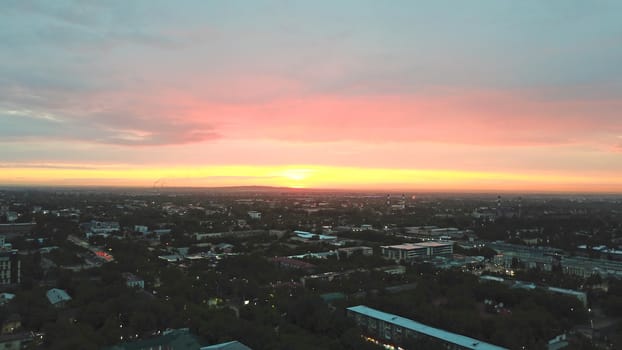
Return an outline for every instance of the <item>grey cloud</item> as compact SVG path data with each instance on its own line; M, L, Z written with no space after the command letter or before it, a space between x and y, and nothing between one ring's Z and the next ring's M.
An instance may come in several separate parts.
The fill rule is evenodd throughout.
M137 44L154 47L171 48L178 47L185 42L164 30L152 17L140 15L151 6L136 9L145 3L121 1L60 1L13 1L3 4L5 23L0 24L0 28L4 27L5 36L13 45L22 46L28 46L37 45L52 48L66 47L81 48L90 48L101 52L116 46Z
M188 123L183 124L159 120L157 126L146 124L131 130L127 130L127 125L121 125L107 124L105 118L97 119L97 115L93 116L91 121L82 120L78 118L52 119L41 118L34 115L12 115L5 111L0 113L0 141L9 142L15 142L49 140L74 141L90 143L109 144L129 146L144 146L178 144L183 144L217 139L219 134L207 126ZM126 116L129 120L133 120L131 116Z
M98 169L97 167L91 166L68 165L50 164L28 163L0 163L0 168L22 168L45 169L60 169L83 170L91 170Z
M117 134L112 134L102 138L98 138L96 142L107 144L113 144L131 146L167 145L170 144L184 144L205 141L214 140L220 138L219 134L215 132L200 130L195 131L167 132L158 132L151 135L139 138L129 138L125 136Z

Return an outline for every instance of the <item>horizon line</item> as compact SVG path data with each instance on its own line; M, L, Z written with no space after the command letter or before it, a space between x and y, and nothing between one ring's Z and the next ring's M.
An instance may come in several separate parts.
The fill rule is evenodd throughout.
M181 190L216 190L227 191L244 190L252 192L253 189L263 189L267 191L317 192L338 192L361 193L379 193L400 194L404 193L413 194L465 194L496 195L501 193L505 194L544 195L583 195L622 196L622 192L608 191L575 191L553 190L544 191L538 190L519 190L497 189L466 189L462 190L454 189L420 189L372 188L368 189L362 188L338 188L304 187L272 186L262 185L220 186L174 186L159 187L132 185L76 185L68 184L64 185L48 184L0 184L0 190L25 189L41 189L45 190L58 189L80 190L99 189L103 190L107 189L114 190L139 190L144 191L159 192Z

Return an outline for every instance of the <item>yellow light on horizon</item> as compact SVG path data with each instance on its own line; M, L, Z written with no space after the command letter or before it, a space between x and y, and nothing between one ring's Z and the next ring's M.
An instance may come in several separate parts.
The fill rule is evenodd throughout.
M292 180L297 181L301 181L307 178L313 171L314 170L308 169L288 169L281 173L281 175Z
M163 167L95 166L83 168L73 167L43 167L39 168L17 167L5 167L0 173L0 184L10 185L127 186L148 187L157 185L171 187L214 187L255 185L300 188L417 190L468 190L573 191L622 192L622 179L614 175L602 175L597 177L556 173L520 173L453 170L368 168L304 165L270 166L231 165L194 167L190 166Z

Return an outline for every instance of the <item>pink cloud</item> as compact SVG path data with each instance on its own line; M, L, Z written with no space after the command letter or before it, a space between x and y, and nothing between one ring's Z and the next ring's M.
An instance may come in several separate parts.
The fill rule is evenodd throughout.
M187 82L187 86L147 84L117 90L83 92L79 99L64 99L67 103L50 105L47 110L73 123L96 128L103 131L103 137L88 139L93 142L127 145L160 145L193 143L218 139L263 139L298 142L319 142L352 141L371 143L396 142L400 143L427 142L497 146L550 146L575 144L610 145L610 136L622 134L622 123L616 111L622 110L622 100L571 100L538 98L534 91L468 91L452 89L437 89L415 94L391 95L337 95L313 94L296 81L265 75L251 75L246 77L208 80L198 77Z
M259 138L308 142L319 142L349 140L369 142L436 142L460 144L493 145L505 146L510 145L532 146L596 142L602 135L622 131L622 123L615 114L622 105L622 101L534 101L518 95L498 93L479 93L460 95L367 96L363 97L315 96L284 99L266 103L248 104L219 104L198 102L183 116L195 122L211 122L225 138Z
M535 146L601 142L601 137L622 131L622 123L615 114L622 106L622 101L551 101L530 99L518 94L491 92L456 94L445 93L422 95L384 96L335 96L317 95L294 97L274 98L278 91L287 90L287 84L280 81L255 82L251 87L237 82L249 90L242 95L250 96L255 88L262 90L253 96L259 96L265 92L273 98L267 102L231 103L216 102L195 96L172 93L159 96L156 101L145 103L153 112L175 116L173 120L189 124L196 128L211 127L224 138L245 139L268 139L307 142L321 142L350 140L374 143L383 142L438 142L443 143L506 146ZM140 114L153 113L148 110L141 110Z

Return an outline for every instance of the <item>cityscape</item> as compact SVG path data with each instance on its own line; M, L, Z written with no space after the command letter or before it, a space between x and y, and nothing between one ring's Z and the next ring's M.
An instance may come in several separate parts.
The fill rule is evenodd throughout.
M622 26L620 1L362 0L178 0L5 0L0 9L0 350L622 350Z
M49 189L6 189L0 192L0 253L2 345L16 348L89 349L151 349L157 346L173 349L420 349L619 349L622 307L622 200L619 196L442 194L336 192L280 188L192 189Z

